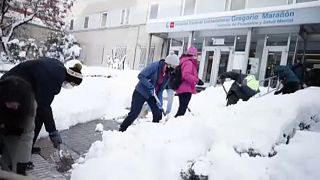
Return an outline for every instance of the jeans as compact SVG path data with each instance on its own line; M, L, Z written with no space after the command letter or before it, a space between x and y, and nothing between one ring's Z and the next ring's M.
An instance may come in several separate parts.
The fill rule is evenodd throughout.
M120 126L119 132L120 131L126 131L126 130L135 120L138 117L144 103L146 101L151 109L153 116L153 122L154 122L158 123L162 118L162 113L156 103L156 99L153 97L149 97L151 98L147 99L143 96L137 91L135 89L132 96L131 109L128 115Z

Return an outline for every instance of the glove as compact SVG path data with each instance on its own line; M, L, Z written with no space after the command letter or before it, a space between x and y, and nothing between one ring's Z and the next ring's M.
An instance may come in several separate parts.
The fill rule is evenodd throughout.
M149 91L152 97L153 95L154 97L155 91L155 89L150 89Z
M200 78L197 84L197 85L201 86L205 84L204 83Z
M62 140L58 131L56 131L49 133L49 135L50 139L53 144L54 148L59 149L60 145L62 142Z

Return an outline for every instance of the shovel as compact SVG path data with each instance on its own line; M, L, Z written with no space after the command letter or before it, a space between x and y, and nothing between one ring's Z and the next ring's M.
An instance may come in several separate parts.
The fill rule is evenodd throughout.
M227 96L228 94L228 93L223 83L221 84L223 88L223 89Z
M153 95L156 101L157 105L162 112L164 116L164 122L162 123L166 123L168 121L169 117L169 115L168 117L164 110L162 106L162 104L157 96L155 92L154 91Z
M162 106L162 104L156 94L154 90L153 95L156 100L157 105L162 112L165 117L166 115L166 114Z
M72 165L75 162L71 155L71 154L67 149L67 148L62 146L62 143L55 153L52 153L54 154L50 156L53 161L56 165L56 167L57 171L63 173L69 171L71 168L72 170Z

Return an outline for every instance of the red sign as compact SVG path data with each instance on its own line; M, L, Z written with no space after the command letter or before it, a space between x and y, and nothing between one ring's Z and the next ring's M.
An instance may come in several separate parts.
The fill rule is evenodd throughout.
M174 28L174 22L170 22L170 26L168 27L173 28Z

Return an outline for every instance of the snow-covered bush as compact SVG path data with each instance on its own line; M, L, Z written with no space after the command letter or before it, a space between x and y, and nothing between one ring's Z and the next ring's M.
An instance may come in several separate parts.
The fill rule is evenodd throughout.
M40 57L48 57L55 58L63 62L71 60L76 59L80 56L81 48L79 44L73 35L67 35L61 32L57 33L51 34L45 42L38 42L34 39L15 39L11 40L8 44L10 54L9 56L4 53L0 57L2 61L6 61L14 63L21 62L27 60L31 60L36 59Z
M39 57L38 47L37 46L35 42L35 39L30 39L24 40L12 39L8 44L8 46L10 51L10 55L11 56L7 57L9 61L15 63L15 62L19 62L31 59L35 59Z
M72 35L67 35L63 33L53 33L44 44L42 47L43 54L47 57L50 57L58 59L63 62L78 58L80 55L81 48L75 37Z

